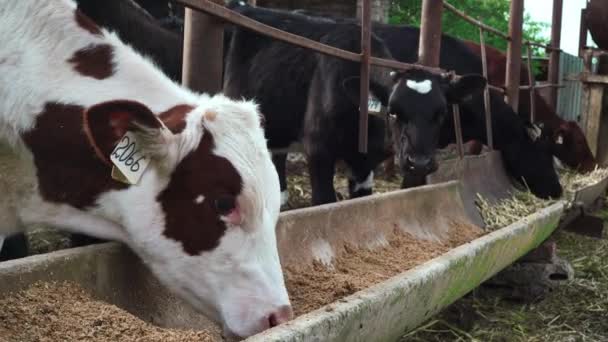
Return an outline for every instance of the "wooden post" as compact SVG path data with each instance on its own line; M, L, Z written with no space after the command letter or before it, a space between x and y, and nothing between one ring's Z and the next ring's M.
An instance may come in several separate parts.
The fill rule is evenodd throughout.
M185 9L184 35L184 42L182 76L182 84L194 90L211 94L219 93L222 88L223 56L223 32L224 30L222 21L209 15L187 8ZM222 0L214 0L215 3L223 4Z
M419 47L418 62L423 65L434 67L438 67L440 60L440 53L442 25L443 0L423 0L419 42Z
M362 6L361 25L361 44L360 85L360 102L359 125L359 153L367 153L368 137L368 109L369 87L370 60L371 50L371 0L363 0Z
M602 84L594 84L588 83L584 85L584 94L583 99L586 100L583 106L584 110L585 124L585 133L590 150L597 159L598 155L598 148L599 144L601 120L604 85Z
M561 35L562 18L563 0L553 0L552 22L551 35L551 46L554 48L559 49L560 45ZM559 84L559 68L560 50L552 50L550 54L548 82L551 84ZM558 88L552 86L549 91L549 104L556 110L557 102Z
M587 39L588 29L586 17L586 8L581 9L580 25L579 34L579 52L578 56L582 58L583 52L583 50L586 48L587 44Z
M522 30L524 7L524 0L511 0L509 23L509 33L510 39L508 43L507 56L507 63L505 79L506 81L506 95L508 104L512 107L515 112L518 108L521 63L522 41Z

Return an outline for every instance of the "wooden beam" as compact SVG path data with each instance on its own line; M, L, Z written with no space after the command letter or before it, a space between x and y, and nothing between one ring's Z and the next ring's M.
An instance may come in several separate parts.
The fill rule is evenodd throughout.
M600 134L601 119L604 85L588 85L584 86L584 94L583 99L587 99L584 107L583 118L584 116L585 133L589 147L594 156L597 156Z

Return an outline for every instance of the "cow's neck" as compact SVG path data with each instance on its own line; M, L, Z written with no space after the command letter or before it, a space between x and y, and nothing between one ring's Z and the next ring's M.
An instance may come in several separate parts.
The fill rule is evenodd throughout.
M16 23L11 30L0 31L0 41L4 42L0 54L0 90L3 99L0 103L0 133L4 139L15 139L15 133L31 130L36 120L35 116L43 111L46 103L50 101L58 103L75 104L86 108L102 102L120 99L127 99L143 103L158 114L180 103L199 101L199 96L181 87L170 80L149 62L119 40L117 36L100 29L79 13L70 1L37 2L33 1L20 1L0 5L0 21L5 25ZM27 25L16 24L27 21ZM11 6L4 11L3 6ZM67 8L58 9L59 5Z
M388 100L393 87L393 82L387 69L374 66L370 67L370 90L373 94L384 106L388 106Z

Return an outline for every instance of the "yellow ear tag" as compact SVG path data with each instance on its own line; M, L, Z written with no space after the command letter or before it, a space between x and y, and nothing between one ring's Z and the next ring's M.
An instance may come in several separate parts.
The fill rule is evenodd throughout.
M113 163L112 178L116 180L124 183L133 185L137 184L148 166L150 162L150 159L142 153L136 137L132 132L127 132L123 137L111 154L110 159Z
M113 164L111 175L112 179L127 184L132 185L120 170L114 165Z

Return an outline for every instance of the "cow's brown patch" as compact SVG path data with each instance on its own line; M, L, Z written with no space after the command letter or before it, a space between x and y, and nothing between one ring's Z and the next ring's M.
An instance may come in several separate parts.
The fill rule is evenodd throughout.
M27 146L33 154L41 196L47 201L66 204L82 209L93 205L96 199L101 193L114 189L122 189L129 186L113 180L110 175L112 170L98 158L92 146L90 145L83 129L83 114L84 108L80 106L55 103L47 103L41 113L37 116L35 128L21 135Z
M175 134L179 134L185 129L186 125L185 117L187 113L188 113L194 109L194 107L186 104L180 104L182 105L177 105L171 108L166 111L159 114L161 121Z
M78 8L75 12L75 19L77 23L80 27L94 35L101 35L102 32L98 25L91 19L87 16L82 13Z
M166 189L160 194L158 198L162 205L167 225L164 235L181 243L186 253L193 255L214 249L218 244L226 229L225 223L221 221L215 206L216 200L223 196L237 196L242 191L242 179L238 172L228 160L212 153L214 146L214 138L210 132L205 132L198 148L186 157L172 174L170 182ZM198 203L194 200L200 195L203 195L205 199L202 203Z
M75 52L73 56L67 61L73 65L74 69L79 73L86 76L101 80L109 77L114 74L113 47L107 44L92 44Z

